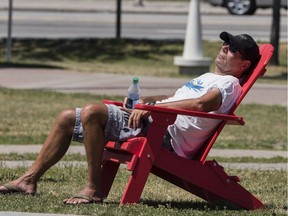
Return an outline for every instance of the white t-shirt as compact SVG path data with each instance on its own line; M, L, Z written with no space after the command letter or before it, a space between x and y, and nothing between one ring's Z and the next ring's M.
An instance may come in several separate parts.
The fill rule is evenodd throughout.
M177 101L180 100L192 98L198 98L210 91L213 88L217 88L220 90L222 97L222 102L221 107L217 110L210 113L220 113L224 114L228 113L240 95L242 90L238 79L232 76L228 75L219 75L212 73L206 73L186 83L180 88L176 92L173 96L167 99L161 101L156 103ZM201 145L211 134L212 130L222 121L220 120L211 119L182 115L178 115L174 124L169 126L168 130L172 138L171 143L173 147L175 152L180 156L187 158L192 158L201 146Z

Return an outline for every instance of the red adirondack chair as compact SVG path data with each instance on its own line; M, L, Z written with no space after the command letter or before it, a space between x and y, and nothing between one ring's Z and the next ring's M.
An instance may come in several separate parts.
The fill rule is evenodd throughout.
M216 139L226 124L244 125L244 121L242 117L234 115L235 110L258 78L264 74L268 63L273 53L274 49L272 45L268 44L260 45L261 59L252 72L248 74L244 81L242 79L243 92L228 115L214 114L176 109L172 109L143 105L137 105L137 109L150 110L153 120L146 137L139 137L130 139L124 143L108 142L106 148L103 158L102 177L102 185L103 195L107 197L119 167L121 163L126 164L131 174L120 202L120 204L137 203L139 200L149 174L152 173L209 202L220 201L229 201L239 206L249 210L263 208L264 204L257 198L239 184L240 180L237 176L230 176L226 174L223 167L218 164L215 160L207 161L205 160ZM189 115L222 120L211 137L208 138L197 154L193 159L186 159L168 151L161 146L162 141L168 125L173 124L178 114L185 115ZM104 103L110 103L122 106L122 103L110 101L104 101Z

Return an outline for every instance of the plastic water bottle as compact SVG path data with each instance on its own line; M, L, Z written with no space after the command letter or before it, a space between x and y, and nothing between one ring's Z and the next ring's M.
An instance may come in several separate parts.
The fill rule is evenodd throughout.
M138 77L134 77L132 81L132 83L128 89L128 95L127 99L126 108L130 109L134 109L134 105L138 103L140 98L141 92L139 84L139 79Z

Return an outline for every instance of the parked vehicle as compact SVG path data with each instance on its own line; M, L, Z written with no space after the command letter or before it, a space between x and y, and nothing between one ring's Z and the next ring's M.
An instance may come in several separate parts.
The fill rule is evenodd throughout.
M259 8L268 8L273 6L273 0L204 0L214 6L219 6L226 7L229 13L235 15L250 15L254 14L258 7ZM281 0L281 7L283 7L287 9L287 0Z

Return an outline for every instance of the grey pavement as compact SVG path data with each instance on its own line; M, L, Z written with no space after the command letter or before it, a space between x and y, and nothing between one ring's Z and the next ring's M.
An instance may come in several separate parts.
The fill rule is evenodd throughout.
M227 157L231 158L240 157L244 157L263 158L267 159L275 157L280 157L287 158L287 153L286 151L274 150L259 150L227 149L222 149L212 148L209 154L209 156L214 157ZM32 144L28 145L0 145L1 153L4 154L8 154L12 152L25 154L26 153L38 153L40 150L42 146L41 144ZM76 154L85 155L85 150L84 146L79 145L81 146L70 146L67 152L67 154Z
M127 93L127 89L131 82L132 75L126 75L108 74L103 72L91 73L84 73L54 69L35 69L19 68L0 68L0 86L9 88L22 89L40 89L70 93L74 93L78 92L95 94L116 95L125 96ZM278 105L287 106L287 85L256 83L252 88L244 99L243 103L254 103L272 105ZM139 76L141 84L142 95L171 94L178 88L187 82L187 78L151 77L143 76ZM110 88L106 88L108 84Z
M229 158L242 157L263 158L268 159L278 157L287 158L287 152L285 151L258 150L228 149L220 149L212 148L208 156L212 158L215 157L224 157ZM287 170L287 163L261 163L263 164L257 163L223 163L222 166L226 168L246 169L255 170ZM2 145L0 146L2 154L17 153L21 154L30 153L38 153L43 145L37 144L34 145ZM0 166L5 167L13 168L22 167L28 167L32 165L33 161L1 161ZM68 165L75 166L87 166L87 162L71 161L59 161L56 166L65 167L70 166ZM84 146L70 146L68 150L67 154L76 154L85 155L85 150Z
M71 0L48 0L50 1L42 0L13 0L13 6L14 10L32 10L55 11L68 11L75 12L79 11L84 12L100 12L102 13L115 12L117 7L116 0L83 0L79 1ZM168 2L164 1L145 1L143 6L136 5L133 0L122 0L122 12L127 13L163 13L184 14L188 13L189 7L189 2L185 2L171 1ZM200 5L200 9L202 14L206 14L210 13L217 14L228 14L227 10L223 8L219 7L214 7L202 1ZM271 14L273 10L269 9L260 9L256 11L256 15L267 14ZM9 6L9 1L0 1L0 10L6 10ZM283 9L282 14L287 14L287 11Z

